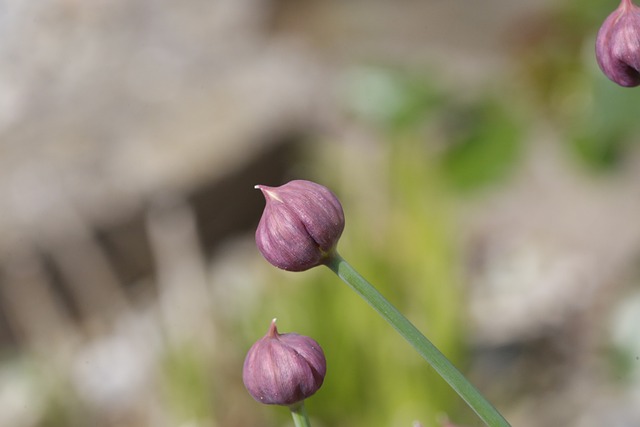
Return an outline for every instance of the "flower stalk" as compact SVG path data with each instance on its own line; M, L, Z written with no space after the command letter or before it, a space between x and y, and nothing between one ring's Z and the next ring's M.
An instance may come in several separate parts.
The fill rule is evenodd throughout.
M489 427L511 427L506 420L495 408L437 348L432 342L428 339L394 306L372 285L363 277L345 260L335 251L325 264L367 302L411 344L414 348L463 399Z
M309 421L304 403L304 400L294 405L290 406L291 413L293 418L295 427L310 427L311 425Z

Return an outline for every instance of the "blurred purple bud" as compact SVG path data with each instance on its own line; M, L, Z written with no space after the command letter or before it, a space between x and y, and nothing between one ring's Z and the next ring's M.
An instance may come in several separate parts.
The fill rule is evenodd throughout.
M640 7L635 5L629 0L622 0L617 9L606 18L598 33L596 41L596 59L601 69L607 77L617 84L626 87L632 87L640 85Z
M316 341L308 337L292 333L282 334L278 333L274 319L271 324L267 334L253 345L246 356L243 369L243 379L245 386L253 398L259 402L266 404L273 404L289 406L299 402L313 395L322 385L326 372L326 360L322 349Z
M303 271L324 263L333 253L344 228L345 222L342 206L337 198L328 188L313 182L302 180L295 180L279 187L255 186L264 193L266 205L256 232L256 242L259 250L270 263L279 268L291 271Z

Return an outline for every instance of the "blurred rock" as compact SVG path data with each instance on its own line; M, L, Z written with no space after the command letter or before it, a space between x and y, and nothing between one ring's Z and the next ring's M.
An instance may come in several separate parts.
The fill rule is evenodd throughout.
M188 191L203 183L225 176L281 136L306 126L309 111L320 93L313 61L291 45L269 38L265 28L269 3L250 0L238 1L140 2L114 1L80 2L68 0L54 0L36 3L8 2L2 14L6 23L0 43L0 86L6 87L0 112L0 211L0 254L13 238L37 239L30 231L50 227L67 230L57 219L60 203L78 212L93 224L110 222L129 215L155 194Z
M153 274L152 256L145 230L145 212L155 201L178 196L194 207L203 246L210 250L219 239L249 227L259 216L259 196L250 191L255 182L272 182L286 170L296 138L313 124L311 112L324 101L323 76L315 60L293 44L273 37L269 31L271 3L252 0L187 1L98 1L50 0L42 2L0 2L0 90L3 94L0 106L0 300L9 307L21 306L24 293L13 292L16 284L11 277L22 274L10 265L18 248L43 263L44 288L53 288L67 308L84 318L127 306L126 298L119 287ZM9 309L9 326L18 331L39 329L25 324L27 312L18 317Z
M625 276L633 266L640 247L640 224L636 219L640 210L640 194L632 179L620 177L595 183L594 179L575 170L554 145L541 142L533 145L526 166L521 169L520 175L510 188L484 200L479 208L465 215L471 227L469 276L471 297L471 324L477 341L496 345L543 336L564 324L573 316L597 305L604 293L611 293L623 284Z

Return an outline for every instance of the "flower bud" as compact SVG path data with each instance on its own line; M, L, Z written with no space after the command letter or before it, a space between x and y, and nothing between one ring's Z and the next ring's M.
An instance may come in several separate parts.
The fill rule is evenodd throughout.
M261 253L270 263L279 268L291 271L303 271L324 263L333 252L344 228L345 222L342 206L336 196L326 187L309 181L295 180L279 187L256 186L265 195L266 205L256 232L256 243Z
M250 349L245 360L243 370L243 379L245 386L254 399L265 404L292 405L301 401L314 394L322 385L326 371L326 360L322 349L316 341L308 337L292 333L278 334L274 318L266 335L254 344Z
M632 87L640 85L640 8L632 3L631 0L622 0L617 9L606 18L598 33L596 41L596 59L601 69L608 78L620 85L626 87Z

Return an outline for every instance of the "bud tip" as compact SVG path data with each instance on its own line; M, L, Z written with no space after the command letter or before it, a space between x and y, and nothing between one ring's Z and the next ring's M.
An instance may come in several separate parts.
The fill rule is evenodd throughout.
M276 324L277 319L275 318L273 318L268 331L267 336L271 338L277 338L279 335Z

